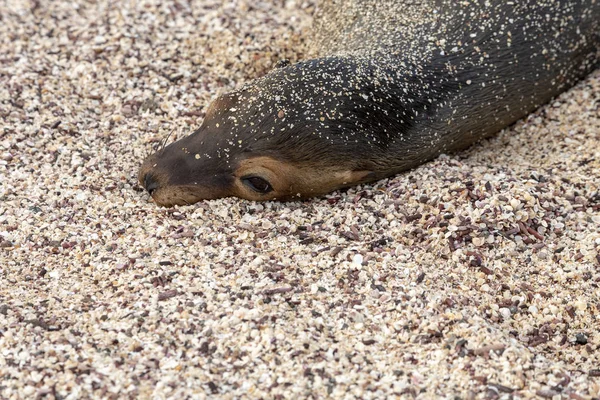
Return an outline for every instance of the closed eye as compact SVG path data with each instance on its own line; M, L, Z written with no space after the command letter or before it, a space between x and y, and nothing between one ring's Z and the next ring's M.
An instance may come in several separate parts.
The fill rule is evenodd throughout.
M255 191L262 194L266 194L274 190L271 185L267 180L257 176L246 176L241 178L241 180L246 186Z

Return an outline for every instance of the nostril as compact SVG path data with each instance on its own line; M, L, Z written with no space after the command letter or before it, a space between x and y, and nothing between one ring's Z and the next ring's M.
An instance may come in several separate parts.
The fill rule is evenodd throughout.
M152 195L154 191L159 187L158 183L151 174L149 174L149 173L145 175L144 180L144 186L150 195Z

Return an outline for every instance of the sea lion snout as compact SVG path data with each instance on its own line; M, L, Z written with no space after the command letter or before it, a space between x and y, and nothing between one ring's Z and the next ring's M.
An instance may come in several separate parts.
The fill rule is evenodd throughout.
M229 192L232 180L230 172L227 168L212 163L202 162L195 159L195 155L190 153L186 147L182 147L180 142L176 142L148 157L143 163L138 174L138 182L148 193L157 204L169 207L175 205L191 204L197 202L199 198L209 199L218 198Z

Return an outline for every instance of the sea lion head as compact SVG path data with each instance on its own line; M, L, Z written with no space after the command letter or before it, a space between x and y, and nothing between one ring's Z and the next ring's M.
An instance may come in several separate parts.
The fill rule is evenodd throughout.
M390 118L379 109L381 116L369 104L385 104L373 97L374 89L365 86L363 81L353 64L335 59L321 60L317 59L277 69L239 90L221 96L211 104L199 129L192 134L167 146L145 160L139 173L139 182L159 205L168 206L194 203L200 200L233 196L255 201L274 200L288 200L318 196L339 188L377 179L376 164L382 161L382 149L386 147L386 136L370 134L371 126L365 126L366 121L375 121L380 124Z

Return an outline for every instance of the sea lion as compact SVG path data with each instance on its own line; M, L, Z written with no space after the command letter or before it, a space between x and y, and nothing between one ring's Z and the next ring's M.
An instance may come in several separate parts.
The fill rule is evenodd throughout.
M189 136L173 143L147 158L140 169L139 180L158 204L165 206L194 203L200 200L232 196L253 200L287 200L317 196L344 187L385 178L424 163L440 154L463 149L515 122L569 87L598 67L600 58L600 0L521 0L513 2L502 0L329 0L323 2L315 18L315 45L319 57L275 69L263 77L217 99L211 104L199 129Z

